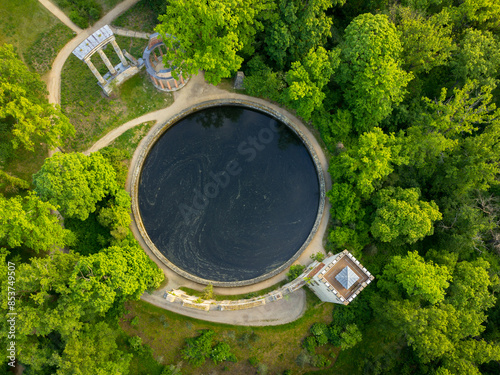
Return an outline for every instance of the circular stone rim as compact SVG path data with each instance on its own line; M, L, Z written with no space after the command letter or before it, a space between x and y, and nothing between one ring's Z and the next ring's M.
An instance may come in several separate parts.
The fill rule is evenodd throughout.
M235 287L252 285L277 275L292 265L300 256L308 246L317 232L324 213L325 203L325 179L320 161L310 141L298 127L284 115L265 105L241 99L216 99L202 102L184 109L159 126L154 126L152 134L148 135L147 143L138 156L131 183L132 214L140 235L151 252L166 266L179 275L189 280L205 285L209 284L219 287ZM150 239L142 221L139 209L138 198L138 186L144 163L152 148L162 135L172 126L190 114L209 108L223 106L242 106L262 112L282 122L300 138L311 156L317 173L320 192L317 214L314 224L308 236L296 253L283 264L269 272L251 279L227 282L205 279L192 274L178 267L164 256Z

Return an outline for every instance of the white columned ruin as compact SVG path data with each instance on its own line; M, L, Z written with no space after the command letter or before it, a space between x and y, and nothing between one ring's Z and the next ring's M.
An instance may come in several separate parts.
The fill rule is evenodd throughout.
M124 66L128 66L128 63L125 58L123 54L116 41L117 40L112 40L111 43L121 62Z
M98 71L95 67L90 59L90 58L86 59L84 61L88 66L101 85L105 84L106 82L106 81Z
M98 52L101 58L105 64L111 74L116 74L116 70L109 60L108 58L102 49L99 49Z
M132 59L132 63L128 62L116 41L113 33L109 26L107 25L95 32L73 50L73 54L78 58L86 63L89 68L97 79L99 84L107 96L112 92L114 86L119 84L139 72L139 70L144 65L142 59ZM101 75L97 68L92 64L91 58L97 51L108 70L108 73ZM115 66L111 62L103 50L110 42L115 52L119 58L121 63ZM114 85L110 85L113 81Z

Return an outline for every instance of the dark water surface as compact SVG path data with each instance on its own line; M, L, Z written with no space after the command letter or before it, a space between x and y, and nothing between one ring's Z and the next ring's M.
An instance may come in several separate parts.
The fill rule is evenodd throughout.
M243 107L226 106L206 109L187 116L165 132L152 148L143 165L138 194L140 212L147 233L160 252L176 266L193 275L214 281L225 282L248 280L266 274L289 260L300 248L308 236L316 219L320 192L317 174L312 158L298 136L283 124L268 115Z

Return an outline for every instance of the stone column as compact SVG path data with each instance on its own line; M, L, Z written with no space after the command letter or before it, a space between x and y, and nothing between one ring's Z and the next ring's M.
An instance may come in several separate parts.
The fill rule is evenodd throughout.
M106 83L106 81L101 75L95 67L91 61L90 58L88 58L84 60L87 65L97 79L101 85L105 85Z
M124 56L116 41L116 40L112 39L111 43L115 51L120 59L122 63L125 67L129 65Z
M107 67L108 69L113 75L116 74L116 70L115 69L111 63L102 49L99 49L98 52L101 58Z

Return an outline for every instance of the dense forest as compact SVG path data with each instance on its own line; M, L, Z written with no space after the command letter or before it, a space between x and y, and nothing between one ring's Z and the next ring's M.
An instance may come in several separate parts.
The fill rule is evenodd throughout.
M321 362L322 358L312 355L318 346L331 345L356 351L356 374L500 374L500 303L496 296L500 290L500 187L499 183L500 137L499 82L500 76L500 2L496 0L210 0L146 0L142 2L160 18L157 30L170 48L164 58L186 75L204 71L206 80L215 86L241 69L245 74L245 94L265 98L291 110L318 134L330 159L331 190L327 193L332 209L326 246L333 254L347 248L376 276L376 281L348 306L335 307L331 324L315 323L304 343L305 352ZM164 275L142 250L130 232L130 198L123 188L127 170L122 162L127 156L109 147L89 156L77 153L59 153L47 160L29 182L0 171L4 195L0 196L1 311L5 317L9 310L9 264L16 264L17 359L27 367L26 374L74 374L127 374L130 355L118 350L115 328L124 312L124 302L160 285ZM18 59L10 46L0 47L0 160L2 167L19 147L29 151L40 141L52 148L65 145L63 141L75 133L62 109L47 104L45 84ZM0 320L0 342L7 347L9 322ZM65 218L63 228L56 213Z

